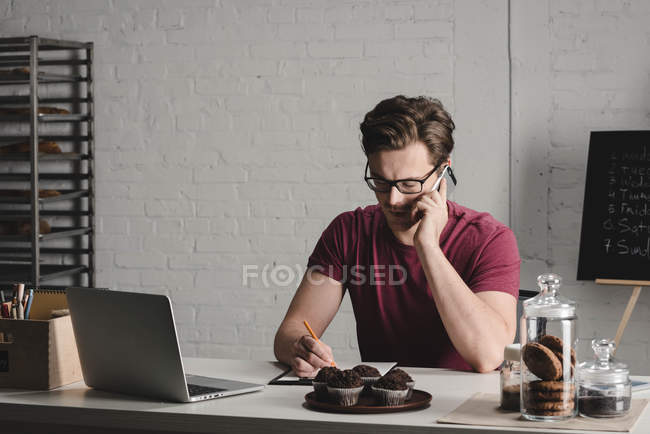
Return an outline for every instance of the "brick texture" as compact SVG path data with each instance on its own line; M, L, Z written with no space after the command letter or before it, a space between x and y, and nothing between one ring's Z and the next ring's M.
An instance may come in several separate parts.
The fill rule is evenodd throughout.
M376 202L360 182L365 161L358 143L358 124L366 111L382 98L400 93L438 96L451 110L472 100L464 85L471 78L477 93L494 76L507 80L505 1L482 4L487 22L457 23L472 12L475 4L460 0L348 1L169 1L0 0L0 35L7 36L31 35L96 42L98 286L168 294L174 302L184 354L191 356L271 359L273 336L300 279L285 283L286 265L298 276L323 229L337 213ZM533 185L534 195L514 195L507 208L525 211L511 219L527 270L554 270L566 278L567 295L580 301L580 338L614 334L617 315L623 312L628 293L574 281L589 130L649 128L649 8L646 1L545 0L540 8L512 7L512 26L540 12L536 36L545 40L524 57L513 44L513 56L525 59L513 69L534 74L548 90L523 102L521 111L542 103L541 115L525 117L514 127L537 139L514 144L515 152L497 156L502 162L512 158L514 185ZM635 329L647 329L650 294L644 290L618 356L631 362L634 372L649 374L649 337ZM354 318L347 297L324 338L341 359L358 359ZM505 99L498 93L486 94L459 130L480 135L495 113L500 122L508 116ZM502 48L496 56L472 47L471 38L484 38L483 30ZM486 182L464 158L469 191ZM488 153L481 141L466 140L464 155ZM525 74L514 77L512 94L531 87ZM533 271L522 274L522 287L534 287ZM495 203L507 197L508 185L495 192ZM607 324L597 320L607 304ZM464 29L460 48L454 29ZM472 62L476 62L480 77L472 77ZM500 32L491 32L490 22L498 23ZM258 276L244 279L244 268ZM456 62L465 62L460 75Z

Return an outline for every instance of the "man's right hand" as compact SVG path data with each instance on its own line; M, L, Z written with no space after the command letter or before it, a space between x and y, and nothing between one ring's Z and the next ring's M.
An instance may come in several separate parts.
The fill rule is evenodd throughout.
M292 346L292 350L293 356L291 360L291 366L295 374L300 377L314 377L320 368L331 366L334 359L332 350L328 345L321 341L317 341L308 335L303 335L294 342Z

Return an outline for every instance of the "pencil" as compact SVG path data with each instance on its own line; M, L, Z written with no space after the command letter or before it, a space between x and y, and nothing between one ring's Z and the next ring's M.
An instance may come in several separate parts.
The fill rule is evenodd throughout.
M319 343L320 343L320 341L313 331L308 322L307 321L307 320L302 321L312 337ZM336 367L336 363L333 361L331 361L331 365L332 367Z

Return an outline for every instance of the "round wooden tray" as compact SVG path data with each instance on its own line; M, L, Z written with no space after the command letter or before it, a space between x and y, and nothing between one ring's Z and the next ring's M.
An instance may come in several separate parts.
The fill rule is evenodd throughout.
M341 413L354 413L358 414L365 413L387 413L413 410L427 407L432 399L432 395L422 390L414 389L411 398L402 405L390 406L377 405L374 397L365 395L360 396L359 401L355 406L343 406L330 402L317 401L315 392L313 391L305 395L305 400L307 407L321 411Z

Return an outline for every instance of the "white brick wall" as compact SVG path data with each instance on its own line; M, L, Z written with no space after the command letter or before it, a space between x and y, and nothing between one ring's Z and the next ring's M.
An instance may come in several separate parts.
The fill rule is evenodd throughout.
M216 0L173 2L158 0L74 0L0 1L0 35L36 35L96 42L98 218L98 285L169 294L173 300L185 355L270 359L273 334L297 285L264 285L261 278L242 282L243 265L303 267L322 230L337 213L375 202L360 180L364 163L358 140L358 124L364 113L381 99L398 93L439 96L458 122L456 164L461 182L455 199L513 224L524 260L522 287L533 287L536 274L549 269L564 275L568 294L580 302L580 336L586 338L599 334L612 336L630 291L574 282L588 132L597 128L648 128L648 2L517 0L511 1L512 81L512 130L508 118L507 1L436 0L372 1L254 1ZM633 371L648 374L648 318L649 294L644 291L630 323L619 356L632 362ZM353 315L347 298L325 337L340 358L358 358ZM508 146L508 133L513 135L512 154ZM507 181L512 162L512 185Z
M650 49L648 26L650 11L647 1L593 1L527 0L512 2L513 104L513 180L512 225L517 235L522 256L522 287L534 287L534 276L546 270L557 272L565 279L565 295L578 301L580 356L590 355L589 340L596 336L613 338L632 289L575 281L576 276L589 132L593 130L650 129L650 60L647 55ZM634 373L650 375L649 343L648 339L650 292L643 290L624 335L617 357L629 362Z

